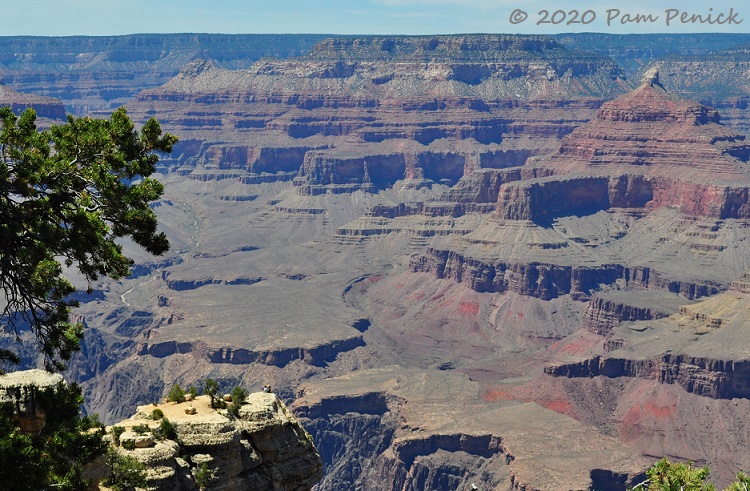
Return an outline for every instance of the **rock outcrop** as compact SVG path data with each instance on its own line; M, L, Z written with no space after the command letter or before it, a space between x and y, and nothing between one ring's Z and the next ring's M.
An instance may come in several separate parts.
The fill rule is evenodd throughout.
M50 373L46 371L35 369L7 373L0 375L0 405L11 404L14 410L14 414L18 421L18 425L22 431L30 433L38 433L45 424L46 414L37 401L37 395L40 390L53 389L64 382L62 375Z
M545 372L554 376L581 377L633 377L653 379L666 384L679 384L688 392L717 399L750 398L750 360L743 347L747 329L746 313L750 299L744 287L747 277L734 282L731 290L698 303L684 305L671 315L655 315L649 311L620 309L620 321L606 331L599 330L597 334L605 334L618 341L607 353L579 361L547 366Z
M596 334L606 336L621 322L658 319L676 313L680 306L684 304L684 298L672 293L661 293L653 291L645 292L624 292L616 291L604 291L596 294L590 299L583 316L583 327Z
M9 106L15 114L19 114L28 108L34 108L40 120L39 122L47 125L51 122L61 122L65 120L66 116L66 112L65 108L60 100L54 98L19 92L6 85L0 84L0 107Z
M310 490L322 477L322 468L319 455L310 437L283 403L273 393L252 393L239 409L236 416L230 416L226 410L212 410L208 396L201 396L189 402L157 404L139 407L136 415L117 425L127 430L118 437L122 446L132 439L135 448L128 450L122 447L116 448L120 454L132 457L147 465L147 481L154 490L197 490L196 473L204 463L212 475L207 489L238 490ZM175 434L171 439L154 440L152 435L138 435L131 430L135 426L146 425L154 429L159 427L160 421L154 421L150 414L158 408L173 425Z

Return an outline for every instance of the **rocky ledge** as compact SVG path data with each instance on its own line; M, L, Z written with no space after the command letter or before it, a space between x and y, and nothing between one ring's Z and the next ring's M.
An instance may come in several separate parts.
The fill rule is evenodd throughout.
M630 377L653 380L666 384L677 384L683 387L687 392L716 399L750 398L750 359L746 350L748 335L747 313L750 308L750 296L746 291L747 275L733 283L732 289L701 302L682 306L668 318L658 304L672 304L669 308L674 309L674 298L665 303L655 299L653 309L641 309L636 301L618 308L602 308L621 320L638 319L631 322L614 323L606 322L606 315L594 325L601 328L603 324L609 329L597 334L609 334L609 341L605 345L604 352L548 365L544 370L549 375L575 378L580 377ZM591 301L588 311L594 310L601 302ZM592 317L587 314L586 322Z
M322 463L310 436L274 393L251 393L234 417L225 410L212 409L209 396L200 396L189 402L177 403L170 402L139 407L134 416L116 425L126 429L119 438L120 442L133 441L136 447L130 451L117 446L118 453L130 456L147 465L149 489L166 490L195 490L199 488L195 476L197 469L206 464L213 474L208 489L234 490L246 489L261 490L308 490L322 478ZM158 408L173 425L175 434L172 439L154 440L152 436L138 436L132 429L139 425L146 425L153 429L159 428L161 422L150 417Z
M44 120L61 121L66 118L66 111L64 106L60 100L50 97L41 96L32 94L21 93L7 86L0 84L0 107L8 106L12 109L14 113L19 114L29 107L33 107L36 111L38 116Z
M56 387L65 380L60 374L52 374L43 370L27 370L25 371L13 372L0 375L0 406L9 403L13 405L18 420L18 424L22 431L33 433L39 432L45 423L45 416L44 412L37 402L37 391Z

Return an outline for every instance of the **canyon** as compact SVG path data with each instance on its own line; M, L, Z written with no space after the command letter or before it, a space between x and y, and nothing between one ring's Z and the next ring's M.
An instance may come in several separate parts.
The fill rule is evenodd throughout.
M627 37L582 34L556 37L493 35L287 38L277 58L254 58L273 50L256 39L232 38L225 55L218 37L195 37L197 45L211 40L216 49L185 49L173 60L155 55L171 38L67 40L66 53L104 53L90 71L104 74L84 80L82 67L3 60L1 103L33 106L53 123L63 117L59 109L100 116L121 102L138 123L154 116L181 141L158 165L166 195L153 205L173 247L164 257L150 257L127 242L123 246L136 263L130 278L99 283L75 313L86 325L85 343L64 376L81 384L90 410L110 424L161 398L176 381L187 387L211 376L225 387L271 385L313 438L323 460L324 476L315 489L513 489L624 489L641 481L646 468L661 455L709 465L719 485L750 466L748 455L749 363L745 345L750 259L747 85L736 67L747 63L747 36L674 36L672 45L657 36ZM67 93L38 75L56 70L70 74ZM128 59L149 76L119 77ZM36 363L33 346L21 347L27 366ZM102 97L105 86L120 84L111 99ZM129 46L126 54L105 55L118 46Z

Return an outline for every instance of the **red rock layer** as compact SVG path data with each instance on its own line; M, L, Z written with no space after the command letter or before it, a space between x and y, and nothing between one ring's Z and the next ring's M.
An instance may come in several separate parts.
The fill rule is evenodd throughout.
M594 212L612 207L653 209L666 206L678 207L685 214L723 218L750 218L748 195L750 187L750 149L744 136L720 125L718 112L712 108L676 97L659 85L657 74L636 90L601 106L594 120L576 129L564 139L558 153L543 164L566 177L529 180L503 186L498 196L498 210L501 217L508 219L543 220L579 212Z

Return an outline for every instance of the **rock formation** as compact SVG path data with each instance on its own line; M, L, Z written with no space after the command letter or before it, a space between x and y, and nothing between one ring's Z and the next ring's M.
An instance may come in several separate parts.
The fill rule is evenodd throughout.
M417 184L454 183L477 168L500 168L524 163L529 157L548 153L578 122L588 119L604 98L630 88L618 68L607 59L567 50L551 39L531 36L470 36L339 38L319 42L307 56L283 60L261 60L248 70L225 70L205 61L193 61L164 86L142 92L128 107L135 118L144 118L157 108L165 127L183 136L172 160L163 162L199 180L233 178L248 182L293 179L300 193L310 195L384 189L405 178Z
M734 282L730 290L698 303L680 306L678 311L670 316L663 316L659 319L622 319L623 323L605 334L618 341L606 354L569 365L548 366L545 370L555 376L601 376L614 377L623 376L653 378L662 383L679 384L688 392L712 398L750 398L750 362L743 347L742 337L747 328L745 310L749 300L747 291L742 288L747 278Z
M601 106L595 119L564 137L558 153L536 165L540 169L506 178L511 169L502 174L489 170L481 182L470 176L443 199L495 202L494 218L473 232L431 247L427 254L413 261L411 268L460 281L479 291L514 291L547 299L567 294L586 299L594 289L620 281L646 288L653 287L677 291L690 298L716 293L715 276L683 284L657 270L669 265L646 265L641 257L630 263L628 249L621 248L641 225L653 220L677 221L668 225L685 234L688 249L711 255L710 261L726 261L723 271L732 272L734 256L721 253L728 247L742 247L734 241L717 240L727 228L742 227L726 219L747 219L750 212L750 167L747 162L750 150L744 136L719 124L719 115L714 109L674 96L661 86L656 69L646 74L641 87ZM609 239L584 237L587 227L598 222L609 229ZM652 253L675 239L665 238L650 249ZM733 278L724 275L723 282L727 287Z
M247 68L260 58L271 56L284 57L302 54L324 37L320 35L232 35L210 34L138 34L124 36L4 37L0 41L0 70L2 82L21 92L57 98L63 101L68 111L80 116L96 110L112 110L122 105L143 89L159 86L177 74L182 66L196 58L206 58L225 68L240 69Z
M362 372L317 383L303 384L301 396L292 407L319 440L325 460L331 462L331 471L319 485L325 489L338 489L352 485L366 489L471 489L472 484L482 489L621 489L640 481L645 460L607 436L590 432L576 422L532 403L525 404L505 403L485 404L479 397L478 384L461 375L445 372L429 373L416 370L395 370L388 368Z
M14 113L19 114L29 107L33 107L37 113L40 124L49 124L49 121L60 122L66 119L66 112L62 103L56 98L20 93L5 85L0 84L0 107L8 106L12 109Z
M701 33L671 34L634 34L625 35L602 33L567 33L555 36L556 40L566 47L587 51L610 57L618 62L623 68L628 78L635 76L653 61L674 60L683 57L700 57L708 61L718 53L750 42L750 37L746 34ZM689 72L683 74L697 81ZM675 76L681 76L675 72Z
M110 441L116 438L116 451L125 456L133 457L147 466L147 482L152 489L175 490L198 490L195 477L196 468L206 463L212 476L209 489L237 490L241 489L302 491L311 489L322 477L321 461L312 439L289 410L272 392L251 393L233 416L224 409L212 409L209 396L201 396L184 403L164 403L138 407L135 415L117 425L122 430L115 438L110 427ZM0 404L12 403L21 431L38 433L44 425L47 416L36 401L38 392L65 383L62 375L40 370L26 370L0 375ZM85 470L90 479L101 480L109 474L100 458ZM152 418L153 412L158 409L172 423L174 435L159 433L162 420ZM145 425L151 429L144 432L132 428Z
M150 487L161 490L198 490L195 475L201 465L206 464L212 475L208 489L239 490L309 490L322 478L320 458L310 437L287 408L273 393L251 393L236 415L230 417L226 410L212 410L209 396L200 396L190 402L156 404L139 407L135 415L117 425L125 430L119 437L120 446L116 451L123 455L132 457L147 465L147 480ZM157 408L174 425L174 438L155 439L149 432L142 434L135 433L132 428L142 424L154 429L159 428L160 420L155 420L150 416ZM123 447L131 440L135 448L128 450Z
M43 370L34 369L7 373L0 375L0 405L8 403L12 404L15 415L18 419L18 425L23 432L38 433L44 425L46 417L44 411L37 402L37 393L41 390L57 387L64 380L61 374L52 374Z

